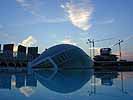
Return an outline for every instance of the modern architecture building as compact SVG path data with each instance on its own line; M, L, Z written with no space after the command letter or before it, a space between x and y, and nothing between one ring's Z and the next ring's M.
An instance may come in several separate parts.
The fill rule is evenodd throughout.
M26 60L26 47L21 45L18 46L17 55L17 59L20 60Z
M39 56L27 65L29 66L28 68L28 72L31 72L31 69L36 69L34 68L41 70L39 69L47 68L54 69L52 74L48 77L50 78L53 77L55 73L56 73L58 69L80 69L91 68L93 64L93 63L90 57L81 49L76 46L68 44L59 44L61 45L57 45L50 48L45 51Z
M27 55L28 61L32 61L34 59L38 56L38 47L28 47L28 51Z
M5 59L13 59L13 52L14 44L5 44L3 47L3 54Z
M100 55L96 55L94 58L95 61L117 61L118 58L117 55L111 54L111 48L101 48L100 51Z

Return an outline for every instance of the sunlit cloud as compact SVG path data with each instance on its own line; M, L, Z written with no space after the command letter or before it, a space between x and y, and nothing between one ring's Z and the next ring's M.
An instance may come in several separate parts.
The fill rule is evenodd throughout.
M29 36L21 42L15 45L14 46L13 51L16 52L17 52L18 48L18 45L22 45L28 47L37 45L37 41L34 37L30 35L31 36ZM13 42L12 42L13 44L15 43Z
M36 44L37 42L37 41L34 37L30 35L31 36L29 36L24 40L20 43L21 45L25 46L29 47L27 46L32 46Z
M93 8L92 3L91 5L90 0L80 0L80 2L76 2L70 1L72 2L68 2L64 5L61 5L62 8L67 12L69 20L70 20L73 25L81 29L82 30L86 31L91 28L92 25L91 25L90 21L92 16Z
M61 43L66 44L78 45L76 44L78 43L75 43L72 39L68 38L67 38L62 41L61 42Z

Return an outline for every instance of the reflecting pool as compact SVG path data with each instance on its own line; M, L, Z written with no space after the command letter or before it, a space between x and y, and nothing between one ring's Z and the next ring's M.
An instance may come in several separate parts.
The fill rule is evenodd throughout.
M40 69L42 70L34 70L32 74L28 74L23 72L19 73L12 73L0 72L0 100L100 100L98 99L107 100L132 100L133 94L133 72L119 72L103 71L95 72L91 69L74 69L58 70L58 72L53 74L53 70L44 70Z

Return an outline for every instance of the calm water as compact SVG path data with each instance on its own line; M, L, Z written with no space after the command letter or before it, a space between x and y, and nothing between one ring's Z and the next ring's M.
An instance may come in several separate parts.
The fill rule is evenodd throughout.
M133 73L131 72L95 72L95 76L93 71L91 70L60 70L56 73L54 73L54 75L52 70L48 70L42 71L36 70L30 75L28 75L24 73L16 73L8 74L4 72L0 74L0 100L100 100L98 99L107 100L132 100L133 96Z

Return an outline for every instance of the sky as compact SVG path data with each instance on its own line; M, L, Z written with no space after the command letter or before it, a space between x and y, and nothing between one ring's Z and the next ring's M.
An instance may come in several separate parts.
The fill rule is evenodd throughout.
M38 46L40 52L44 51L45 49L58 44L66 43L75 45L83 49L87 53L89 54L89 44L86 44L88 38L92 40L93 39L95 40L110 39L105 41L95 42L96 53L100 48L105 47L112 47L112 52L118 54L118 45L112 46L120 40L124 40L125 41L121 44L122 48L122 53L123 59L133 60L133 44L132 46L133 38L133 19L132 21L133 15L133 0L0 0L0 44L10 43L14 43L16 46L20 44L27 46Z

